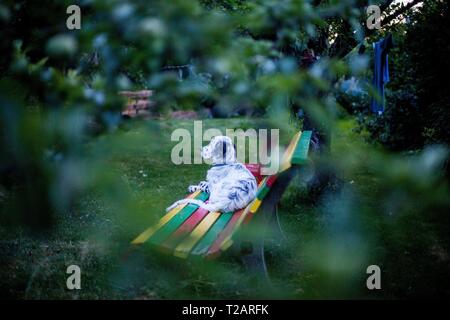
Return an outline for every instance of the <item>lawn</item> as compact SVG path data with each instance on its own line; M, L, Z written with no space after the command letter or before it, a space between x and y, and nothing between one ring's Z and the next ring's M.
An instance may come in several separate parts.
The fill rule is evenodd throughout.
M112 133L106 133L87 144L85 152L102 181L101 187L82 195L69 212L60 213L54 228L46 233L34 236L21 229L0 227L0 256L5 259L1 265L0 291L2 296L10 298L45 299L89 299L254 298L262 297L283 298L367 298L394 297L405 292L404 286L412 280L406 275L388 284L392 289L379 292L368 291L366 287L366 267L371 264L384 265L384 258L416 244L411 237L395 239L395 234L388 234L385 217L378 214L377 201L371 197L379 182L373 173L367 171L344 173L339 177L339 188L316 201L311 201L302 178L296 178L283 197L279 210L281 221L287 240L271 239L267 240L267 260L273 287L269 290L246 271L234 253L225 254L216 261L183 260L158 253L148 246L130 252L129 242L138 234L160 218L167 206L184 195L188 185L203 179L208 165L173 165L170 160L171 149L176 143L170 141L170 133L177 128L193 129L192 121L173 120L160 122L148 121L134 124ZM266 127L265 119L216 119L204 121L204 127L233 128ZM343 120L333 141L333 153L350 141L364 145L363 138L353 131L354 122ZM66 288L66 267L72 264L80 265L82 272L82 289L71 291ZM401 265L410 261L410 257L387 263L384 272L393 280L397 274L402 274ZM293 128L281 131L281 141L284 145L291 137ZM418 231L427 231L422 237L433 236L433 228L419 226ZM417 251L418 263L426 267L430 264ZM437 272L444 272L446 263L434 267ZM427 280L414 279L419 286Z

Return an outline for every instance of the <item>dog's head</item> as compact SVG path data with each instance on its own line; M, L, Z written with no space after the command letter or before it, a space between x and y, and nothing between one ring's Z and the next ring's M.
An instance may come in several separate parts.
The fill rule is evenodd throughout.
M201 156L205 159L210 159L213 164L227 164L236 162L236 151L231 139L226 136L217 136L212 138L209 144L202 148Z

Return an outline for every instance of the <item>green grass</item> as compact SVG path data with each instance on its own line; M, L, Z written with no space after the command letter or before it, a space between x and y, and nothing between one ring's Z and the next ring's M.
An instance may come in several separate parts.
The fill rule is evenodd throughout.
M418 278L418 271L414 271L415 280L402 272L401 266L414 261L420 268L429 266L425 253L429 248L420 245L436 242L435 228L420 220L412 226L399 225L404 230L415 230L424 234L417 238L408 236L405 232L396 232L397 222L380 214L382 208L378 200L372 196L380 186L379 177L363 168L342 172L342 188L328 194L316 202L310 201L302 178L296 178L283 197L279 210L282 225L287 237L286 241L268 239L267 244L267 262L274 287L270 290L248 273L232 250L216 261L182 260L161 254L147 246L137 251L129 252L129 241L160 218L167 206L184 195L188 185L203 179L208 165L173 165L170 160L171 149L175 143L170 141L170 133L177 128L193 129L192 121L170 121L158 123L149 121L137 124L117 132L100 136L86 146L86 155L99 170L102 184L83 195L70 212L59 215L55 227L48 233L32 236L19 228L0 227L0 257L2 257L0 291L4 297L26 299L94 299L251 298L265 297L280 298L380 298L402 297L411 281L417 280L420 289L429 278ZM340 122L338 133L334 138L332 154L338 155L351 145L358 144L365 148L363 139L352 131L354 122L346 120ZM365 288L366 268L370 264L378 264L386 268L382 270L390 281L382 292L370 292ZM228 119L205 121L205 127L230 128L266 127L266 120ZM66 289L66 268L71 264L80 265L82 272L82 290L72 291ZM288 127L281 132L283 145L288 142L294 130ZM447 262L443 261L433 269L443 278ZM401 258L403 249L413 250L419 248L418 254ZM391 262L395 254L399 255L396 262Z

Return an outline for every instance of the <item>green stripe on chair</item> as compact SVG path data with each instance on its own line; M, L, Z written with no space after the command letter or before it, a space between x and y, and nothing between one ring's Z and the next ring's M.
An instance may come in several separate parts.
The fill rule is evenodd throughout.
M198 208L198 206L194 204L188 204L169 221L161 228L152 235L149 240L153 244L159 245L165 240L176 230L183 224L185 220L189 218L193 212L195 212ZM200 195L195 198L196 200L204 201L208 199L209 195L203 191Z
M220 212L214 211L216 212L210 212L195 228L175 249L173 253L176 256L182 258L187 258L192 250L195 246L211 228L221 215Z
M308 158L308 156L307 158L311 138L312 132L310 131L304 131L301 135L300 139L295 150L290 163L298 165L305 164Z
M197 255L201 255L205 254L221 232L222 232L233 215L233 212L229 212L225 213L222 213L218 220L214 224L208 232L204 236L201 241L197 244L191 254Z
M256 197L261 200L264 199L264 198L270 190L270 186L269 186L266 184L264 184L264 185L260 187L257 193Z

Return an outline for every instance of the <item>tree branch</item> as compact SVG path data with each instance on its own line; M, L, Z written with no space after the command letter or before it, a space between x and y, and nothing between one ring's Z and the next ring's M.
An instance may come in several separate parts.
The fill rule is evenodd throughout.
M401 7L393 13L385 17L381 22L381 27L386 26L398 17L406 12L418 4L423 2L423 0L415 0ZM395 0L387 0L379 5L381 10L382 14L387 10L394 1ZM346 50L342 49L337 51L335 55L340 57L344 56L353 49L353 47ZM364 20L363 24L365 28L365 33L366 37L373 34L378 30L374 29L369 29L368 30ZM338 40L341 40L336 38L335 45L339 44ZM338 36L338 38L342 38L342 36Z
M422 0L415 0L401 7L393 13L381 20L381 27L386 26L391 22L397 18L399 16L418 4L424 1ZM381 5L380 7L382 14L390 6L393 1L387 1L384 6L383 10ZM376 29L370 29L370 30L366 28L366 35L369 36L376 32Z
M384 18L381 22L382 26L386 26L387 25L398 17L406 12L418 4L423 2L423 0L415 0L403 6L392 14Z

